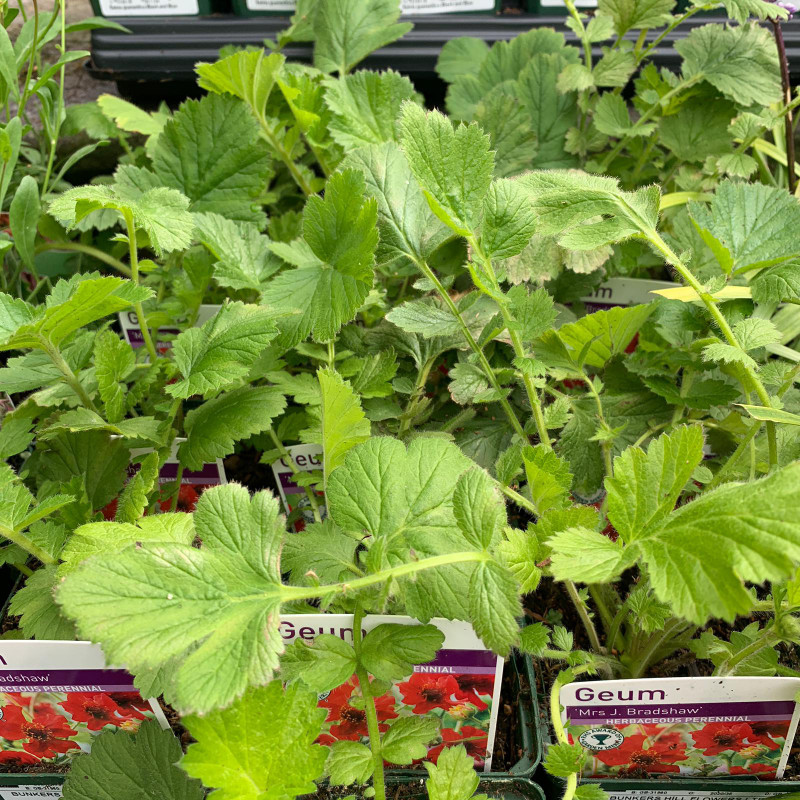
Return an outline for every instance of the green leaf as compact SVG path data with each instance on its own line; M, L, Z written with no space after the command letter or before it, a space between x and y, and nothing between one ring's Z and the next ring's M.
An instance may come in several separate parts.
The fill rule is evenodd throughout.
M646 452L639 448L627 448L614 462L614 476L606 479L609 519L625 542L630 543L645 535L649 529L663 521L671 512L695 469L703 460L703 436L701 426L680 426L672 434L663 434L650 443Z
M148 137L156 136L161 132L169 117L163 112L147 112L132 103L121 98L110 94L101 94L97 100L97 104L105 116L113 121L118 128L127 132L140 133Z
M189 777L176 765L182 754L180 743L171 730L162 730L156 720L145 720L134 735L120 729L105 732L93 740L90 753L81 754L73 760L63 788L63 800L107 800L112 785L115 800L144 800L156 796L162 800L201 800L206 795L200 782Z
M0 459L6 461L12 457L21 453L27 449L36 436L32 430L34 423L32 419L7 413L0 421Z
M352 384L354 391L363 398L386 397L395 393L390 381L395 377L398 367L395 351L390 347L377 353L373 356L353 360L358 366L358 372L353 376Z
M720 183L709 206L693 201L688 204L689 213L701 234L706 231L723 245L732 254L734 271L746 267L768 267L788 260L800 254L800 248L793 233L796 225L800 225L800 205L795 199L776 188L760 184L751 184L726 180Z
M291 582L297 585L309 583L306 573L312 572L311 578L325 584L345 581L356 573L353 568L357 541L341 532L329 518L321 523L314 523L306 526L302 532L287 536L282 553L282 569L290 572Z
M317 707L317 695L300 685L293 685L284 690L279 681L274 681L266 686L252 688L228 709L199 716L185 717L182 721L196 741L189 746L180 766L189 774L198 778L208 787L216 787L208 796L213 800L281 800L316 791L315 781L322 776L328 749L313 742L321 732L325 711Z
M577 91L582 91L593 86L594 82L592 71L583 64L576 63L569 64L563 69L558 78L557 87L562 94Z
M457 319L450 310L436 304L435 300L426 298L418 300L411 300L396 306L386 315L387 319L395 325L407 332L420 334L427 338L453 335L461 330Z
M366 783L372 775L374 764L371 751L366 745L356 741L337 741L332 744L326 767L332 785L349 785L355 783L362 785Z
M37 227L41 213L41 206L39 198L39 187L35 179L29 175L25 175L22 179L11 202L9 212L9 223L15 246L23 262L36 274L36 268L34 262L34 249Z
M63 616L54 599L54 591L56 580L56 566L47 566L36 570L26 581L24 586L16 591L12 597L9 607L9 614L22 616L19 624L26 638L34 638L44 640L73 640L76 634L75 627L71 621Z
M402 103L406 100L416 101L418 96L410 80L390 69L380 73L364 70L338 79L329 79L326 84L325 103L334 115L329 125L330 135L345 150L397 140L396 123Z
M513 181L507 179L493 180L484 201L483 216L483 225L481 233L481 246L487 257L494 259L508 258L521 252L528 243L535 230L535 217L525 192Z
M60 194L48 206L49 213L71 231L90 214L101 209L109 209L119 212L123 217L127 214L132 217L135 227L144 231L157 255L185 249L190 245L194 226L188 199L178 191L164 187L147 188L143 191L124 184L110 185L96 185L76 187Z
M267 308L235 302L224 304L216 315L202 326L187 329L176 338L171 352L183 379L165 387L166 392L174 397L186 398L196 394L208 395L226 387L246 376L250 368L267 345L276 335L275 314Z
M282 393L273 387L265 386L245 386L207 401L187 414L184 425L187 439L180 445L178 453L181 463L190 469L199 470L202 465L231 454L237 442L268 429L274 419L286 409L286 402Z
M99 394L103 402L106 416L110 423L118 422L123 418L125 411L125 397L127 389L123 381L133 373L135 366L135 354L131 346L112 331L106 330L97 335L94 348L94 362Z
M100 415L83 407L61 413L52 423L41 426L39 433L39 439L43 441L65 432L77 432L95 430L107 431L122 438L139 439L152 444L160 444L162 439L159 431L160 423L152 417L137 417L120 421L114 424L105 421Z
M523 449L522 453L528 485L534 505L540 515L553 508L561 508L567 503L569 491L572 483L572 475L568 464L554 452L540 443L534 446L528 446Z
M529 113L517 98L502 92L494 92L483 98L475 110L474 121L489 135L492 148L495 152L495 176L500 178L519 174L531 166L538 151L538 144Z
M800 264L794 262L775 266L770 269L762 270L750 283L753 299L758 304L773 304L800 299Z
M542 623L534 623L521 628L519 645L521 652L535 656L542 656L545 649L550 645L550 630Z
M361 659L368 672L380 680L391 682L405 679L412 673L414 665L427 663L433 660L444 641L444 635L435 625L405 625L386 623L378 626L368 633L363 641ZM394 763L405 763L396 760Z
M489 53L489 46L480 38L463 36L447 40L440 51L435 70L446 83L451 83L464 75L477 75L481 65Z
M400 9L398 0L365 0L357 5L347 0L329 0L317 8L313 22L315 44L314 51L314 66L326 73L338 71L341 77L372 52L391 43L409 32L413 26L409 23L398 23Z
M291 346L303 340L311 333L315 341L326 342L334 338L342 325L352 319L366 298L372 285L374 256L378 240L376 200L365 198L364 177L354 169L333 174L327 183L324 199L315 196L308 199L303 216L304 239L309 251L307 261L295 269L282 272L269 283L263 294L263 303L277 309L294 308L301 313L282 322L279 343L284 346Z
M754 350L780 341L781 334L772 321L755 317L739 320L733 327L734 333L741 348L747 351Z
M299 638L289 646L281 659L281 678L285 681L300 680L313 691L317 693L329 692L349 680L356 670L357 665L354 648L338 636L330 634L319 634L310 644Z
M601 13L610 15L613 19L615 32L621 37L630 30L658 28L664 26L672 20L671 13L675 5L675 0L600 0L598 7Z
M789 412L784 410L752 405L737 404L742 408L753 418L762 421L772 422L797 426L800 425L800 415Z
M558 52L537 52L517 76L516 95L529 115L538 145L538 150L531 165L535 169L555 169L571 167L576 163L575 156L565 152L565 139L567 132L577 124L577 98L575 92L560 93L557 79L566 66L577 61L577 52L574 48L562 46Z
M249 289L260 292L268 279L281 268L281 262L269 249L270 239L260 233L254 224L237 222L215 213L195 214L195 221L197 226L196 237L213 254L217 261L214 265L214 278L219 285L236 289Z
M75 530L61 553L62 563L57 570L60 577L72 572L87 559L93 556L120 553L129 546L138 543L172 543L191 545L195 537L193 515L180 512L141 516L135 523L125 522L94 522L79 526Z
M482 202L490 187L493 169L493 156L489 148L489 139L475 124L454 129L449 119L437 111L426 112L418 105L407 102L403 107L400 120L401 142L412 171L434 213L458 234L467 235L475 230L480 218Z
M592 77L595 85L599 87L624 87L630 79L637 66L636 58L632 52L621 49L612 49L608 47L602 47L603 55L597 62L592 71Z
M505 504L499 490L487 472L478 468L473 468L460 476L456 485L453 500L453 511L459 527L466 538L474 548L487 550L493 547L499 540L503 529L507 522Z
M487 648L500 655L507 656L518 635L517 619L521 613L521 607L518 595L516 582L509 572L493 561L479 562L473 573L469 589L469 607L474 629Z
M754 22L738 26L725 26L718 24L710 24L692 29L687 36L676 42L675 48L683 59L682 73L685 79L700 76L724 95L741 106L746 107L757 104L762 106L777 102L781 99L781 87L776 50L770 34Z
M145 456L137 473L129 480L119 498L115 518L115 522L132 524L142 517L148 507L148 499L158 484L159 469L160 465L158 453L154 451Z
M703 163L707 157L730 153L732 146L731 137L728 130L731 121L736 114L736 106L721 99L710 102L706 97L696 97L682 104L678 113L663 117L659 122L660 141L681 161L697 163Z
M341 166L360 170L364 174L366 194L377 201L379 240L376 255L377 267L385 269L392 269L406 266L416 261L426 261L452 234L431 210L412 174L405 156L398 146L391 141L378 145L370 145L351 152Z
M190 210L197 212L214 212L230 219L255 223L262 228L266 219L258 201L271 175L270 158L260 141L258 125L245 105L232 97L210 94L199 100L187 100L165 126L154 146L152 154L153 169L163 185L178 190L190 200Z
M427 745L439 735L439 721L433 718L421 716L400 717L391 723L389 729L382 737L381 748L383 756L390 763L402 765L411 764L414 760L424 758L428 750Z
M509 324L509 328L518 332L524 341L528 342L537 339L554 326L557 315L552 299L545 289L537 289L529 294L526 287L521 285L510 288L507 296L510 302L513 319Z
M595 312L547 333L541 337L535 346L537 357L551 366L574 373L577 367L584 365L601 369L610 359L624 351L655 308L651 303L629 307L616 307Z
M584 528L569 528L554 535L547 540L547 545L552 549L551 564L552 573L556 580L567 580L585 583L608 583L617 578L622 571L634 563L635 557L624 549L621 542L615 542L601 533Z
M731 621L736 615L749 613L754 599L743 582L759 583L784 579L792 574L800 554L800 527L794 509L800 500L800 464L795 463L774 472L764 479L745 484L729 484L706 493L673 512L661 525L650 529L634 543L647 566L656 596L671 607L674 613L702 625L712 616Z
M174 703L179 709L204 712L230 703L248 687L270 681L284 647L278 627L281 598L281 579L278 560L284 525L276 498L263 491L250 498L246 489L234 483L205 490L194 513L194 524L203 547L161 543L130 547L118 554L97 556L65 577L57 594L60 605L76 620L80 635L101 643L110 661L125 664L133 671L156 668L174 660Z
M543 767L548 773L557 777L565 778L580 771L584 760L584 751L581 745L577 742L573 744L563 743L550 744Z
M503 562L519 584L519 590L521 594L527 594L534 591L540 582L542 573L537 564L539 553L539 546L536 537L528 532L516 529L507 528L504 540L500 542L498 550Z
M474 759L467 754L466 748L462 745L446 748L441 752L436 764L423 762L429 776L426 782L426 789L430 800L469 800L473 797L477 800L485 800L486 795L474 795L479 783L479 779L474 766Z
M370 435L370 423L366 418L360 404L349 383L341 378L338 373L327 369L322 369L317 373L322 396L321 419L321 443L323 447L324 463L324 480L327 487L330 474L342 463L347 452L356 445L368 439Z
M609 800L609 796L607 792L598 785L592 784L581 784L576 788L575 795L576 800Z
M131 281L115 277L97 277L97 273L77 276L68 282L62 280L58 282L44 304L33 308L0 292L0 349L43 348L46 342L56 346L79 329L150 297L153 291L144 287L138 287Z
M607 92L599 98L594 114L593 121L597 130L610 136L620 137L628 134L634 126L630 119L628 107L624 99L619 95ZM645 125L640 126L641 135L650 135L653 130L653 125Z

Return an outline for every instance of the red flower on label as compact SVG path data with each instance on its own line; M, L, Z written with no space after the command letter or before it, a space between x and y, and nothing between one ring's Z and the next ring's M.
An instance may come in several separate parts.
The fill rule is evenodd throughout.
M487 731L470 726L465 726L458 731L450 728L444 728L440 731L442 742L429 750L426 760L436 763L443 750L447 747L459 744L463 744L469 756L482 764L487 757L488 737Z
M783 721L755 721L750 723L752 734L749 738L749 742L762 744L771 750L777 750L781 745L774 741L774 737L785 739L790 725L790 720Z
M78 733L70 728L65 718L46 710L42 711L34 710L33 719L29 720L18 705L7 705L3 707L3 717L0 721L0 737L14 741L24 740L23 747L25 751L40 758L51 758L57 755L79 747L75 742L66 741Z
M475 675L467 674L455 676L460 690L466 694L469 698L469 702L474 703L479 710L484 710L489 707L478 695L492 695L494 687L495 678L491 675Z
M425 673L414 673L409 680L398 685L405 704L412 706L414 714L424 714L435 708L440 708L446 710L458 705L478 701L485 706L473 692L471 696L461 690L457 681L452 675Z
M199 497L199 492L191 484L181 484L178 494L178 498L175 510L181 512L193 512ZM161 510L167 512L171 510L172 502L172 494L167 499L160 502Z
M141 696L138 692L111 692L107 694L114 702L117 706L120 712L125 716L141 720L146 719L146 713L151 711L150 705Z
M117 705L107 694L99 693L95 694L85 693L70 693L67 700L61 702L60 706L69 713L74 721L86 723L89 731L99 731L110 723L118 727L127 721L117 713L121 711Z
M28 765L38 763L39 759L35 756L29 753L22 751L0 751L0 763L7 767Z
M625 737L620 746L614 749L602 751L593 751L593 755L603 763L609 766L622 766L631 771L643 771L653 773L680 772L680 768L675 763L686 759L686 746L678 734L665 734L657 738L640 734Z
M691 733L696 748L704 751L704 755L708 756L715 755L727 750L738 751L749 746L747 739L753 740L753 731L748 723L706 723L702 729Z
M730 775L743 775L760 773L761 774L775 774L776 770L776 766L760 763L751 763L748 767L736 766L730 766Z
M368 735L366 720L366 713L361 702L361 695L355 675L346 683L331 691L326 698L320 701L321 706L328 709L327 721L336 723L329 729L329 735L338 740L356 740ZM395 699L391 692L374 698L380 731L388 730L388 725L379 724L398 716L395 710Z

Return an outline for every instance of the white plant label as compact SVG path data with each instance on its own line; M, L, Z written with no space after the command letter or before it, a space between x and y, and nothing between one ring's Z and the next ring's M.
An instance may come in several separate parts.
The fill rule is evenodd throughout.
M199 15L198 0L99 0L101 15L109 17L144 16L170 16Z
M272 464L272 468L282 502L287 515L298 508L302 508L302 518L295 522L294 527L298 532L304 529L306 524L314 522L313 512L305 489L296 482L293 471L286 459L280 458ZM323 469L323 452L321 446L313 444L302 444L286 448L298 471L306 472ZM320 516L324 519L326 512L324 492L316 492Z
M133 310L118 313L119 323L123 337L133 348L144 347L144 339L137 315ZM156 347L162 354L171 349L174 337L180 332L179 328L167 326L159 328ZM199 308L194 327L201 326L218 313L221 307L219 304L203 304ZM172 338L161 340L166 336L170 336Z
M652 293L658 290L677 288L679 284L663 281L619 277L610 279L602 284L590 295L580 298L587 306L587 311L591 312L617 306L629 306L648 303L658 299L658 295Z
M47 786L32 786L0 787L0 800L20 800L24 798L26 800L59 800L63 794L60 787L56 785L49 785Z
M401 0L401 12L405 15L413 15L451 13L465 13L487 11L492 11L495 7L495 0ZM297 4L292 0L246 0L246 6L249 11L284 12L294 12Z
M562 717L571 739L583 746L586 756L583 772L586 777L642 778L647 775L692 776L706 779L740 777L768 779L781 778L788 760L800 713L800 708L794 699L800 689L800 678L742 676L595 681L570 683L561 688Z
M672 789L634 789L630 790L608 792L608 800L766 800L771 797L779 797L786 792L772 793L768 790L761 794L752 794L728 791L703 791Z
M485 646L468 623L435 618L430 621L444 634L443 644L432 661L414 666L412 674L402 680L393 682L375 701L380 724L389 724L400 717L425 716L436 721L440 735L429 747L427 759L435 762L444 748L461 744L474 759L477 770L490 771L497 721L504 661ZM356 675L342 685L320 696L319 706L328 712L321 740L329 744L341 740L368 742L366 720L361 706ZM353 616L346 614L314 614L310 615L282 615L280 633L287 646L298 639L311 643L319 634L332 634L352 644ZM364 618L362 632L366 634L381 624L420 625L418 621L406 616L370 615Z

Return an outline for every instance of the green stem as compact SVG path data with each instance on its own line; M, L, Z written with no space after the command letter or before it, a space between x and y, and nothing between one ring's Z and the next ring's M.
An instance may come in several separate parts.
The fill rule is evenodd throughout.
M260 114L258 118L262 130L262 134L267 141L287 168L295 182L301 190L306 196L310 196L313 192L302 173L298 168L290 154L283 146L276 134L269 126L263 117Z
M542 445L548 450L553 450L545 422L541 401L532 377L526 370L521 369L523 380L531 408L538 436ZM508 329L509 334L516 357L523 358L527 357L518 332ZM507 309L501 304L501 310L507 323L513 322Z
M410 428L411 422L414 417L421 398L423 397L426 384L435 360L429 358L418 372L414 388L404 411L401 416L401 423L397 434L399 438Z
M600 641L595 627L590 616L587 606L580 596L576 585L573 581L565 580L564 584L568 594L580 617L589 638L592 649L596 652L602 654L606 652Z
M652 244L663 254L667 262L671 264L689 286L695 290L722 333L728 344L745 353L728 322L711 295L704 288L691 271L673 251L654 229L644 226L643 231ZM762 404L767 407L772 407L769 394L753 368L742 363L742 368L746 373ZM767 421L767 431L770 469L774 469L777 465L777 438L775 424ZM745 392L750 391L749 387L745 386Z
M766 649L771 648L780 642L781 638L773 630L761 631L760 638L751 643L726 659L716 667L713 674L721 676L731 675L735 667L746 659Z
M457 429L476 416L477 413L474 408L465 408L449 419L446 423L441 426L441 431L445 433L450 433Z
M272 426L269 426L268 433L276 448L281 454L282 458L292 472L293 476L297 476L299 472L292 457L280 439ZM318 523L322 522L321 516L316 496L312 488L308 486L304 486L305 492L310 504L315 521Z
M34 26L33 37L31 41L31 49L23 91L18 108L18 114L21 118L24 113L27 102L30 95L29 91L38 44L38 31L39 21L38 0L32 0L34 19Z
M569 738L561 719L560 692L561 687L572 680L562 680L563 672L554 682L550 691L550 720L557 742L561 744L569 744ZM565 790L561 800L572 800L577 789L578 773L574 772L567 777ZM572 668L570 672L574 678L582 673L588 671L588 667L584 666Z
M740 441L736 449L727 460L720 468L712 479L705 487L705 491L709 491L717 486L722 482L723 478L738 462L747 450L751 442L761 428L761 422L755 421L748 432L744 439Z
M138 261L138 250L136 242L136 234L133 216L130 211L124 211L123 216L126 224L129 246L131 277L134 283L138 286L139 282ZM152 363L157 361L158 355L153 342L141 302L134 303L134 308L137 315L144 340L145 345Z
M55 128L52 133L46 170L42 185L41 198L46 197L56 153L64 112L64 93L65 71L66 65L62 64L59 75L60 79ZM60 38L62 57L66 51L66 17L65 0L61 0L58 4L61 25Z
M24 549L44 564L52 565L57 563L57 560L48 553L33 542L24 534L6 526L0 524L0 534L10 541Z
M386 800L384 772L380 730L375 701L371 691L369 676L361 661L362 645L362 623L364 615L363 605L359 602L355 607L353 623L353 647L355 652L356 666L356 673L365 707L367 727L373 762L373 786L375 793L375 800Z
M27 577L31 577L34 574L32 569L31 569L24 564L14 562L13 565L17 570Z
M53 345L48 339L42 339L42 344L43 348L50 358L53 363L61 373L67 383L79 398L84 406L90 410L98 414L100 413L75 374L64 359L57 347Z
M334 340L327 341L327 351L328 367L332 372L336 372L336 368L335 361L336 363L335 350L335 344Z
M630 668L630 677L635 679L643 676L650 665L653 658L668 640L673 637L682 630L686 628L685 621L678 619L674 619L667 623L663 631L656 635L649 637L646 641L646 646L644 650L633 662Z
M79 252L88 255L101 261L112 267L119 272L129 278L133 276L129 267L120 261L104 251L92 246L72 241L67 242L60 242L44 243L36 247L35 253L53 250L58 251L62 250Z
M279 593L281 602L287 602L327 597L332 595L343 594L378 584L382 584L389 579L410 575L429 569L453 564L469 562L483 562L491 560L490 554L484 551L465 551L440 555L407 563L380 571L349 582L309 587L280 586Z
M528 438L523 427L509 403L497 380L493 370L481 348L473 337L460 312L447 291L435 274L425 261L419 259L416 263L421 272L432 282L441 297L455 318L468 344L477 357L491 386L498 394L500 403L511 425L523 441L527 442Z
M524 509L535 516L540 515L535 505L521 494L497 481L495 482L500 491L519 507Z
M660 33L648 47L637 56L637 66L676 28L689 18L707 7L696 6L691 8L680 17L676 19Z

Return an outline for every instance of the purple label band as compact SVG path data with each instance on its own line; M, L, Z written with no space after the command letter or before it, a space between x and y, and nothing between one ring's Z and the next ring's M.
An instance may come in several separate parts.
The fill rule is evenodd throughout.
M127 329L125 332L128 342L133 349L144 346L144 338L140 329ZM160 349L170 349L173 345L173 340L160 341L160 340L156 342L156 347ZM176 335L180 332L179 329L159 329L158 336L167 335Z
M77 691L137 691L133 684L133 679L127 671L111 669L103 670L45 670L0 670L0 692L58 691L62 692Z
M436 658L424 666L454 667L456 672L467 668L478 668L489 669L492 673L496 669L498 658L495 654L487 650L474 650L442 649L437 652Z
M220 478L218 465L214 463L204 464L201 470L197 471L185 470L182 477L182 482L195 484L212 483L220 483ZM178 464L173 462L164 464L159 474L159 481L164 482L173 481L177 479L178 469Z
M613 719L656 717L677 717L690 720L696 717L719 716L739 716L751 719L790 719L795 709L795 701L780 701L697 703L665 703L654 705L630 705L620 704L615 706L593 705L566 707L567 719L571 721L592 722Z

